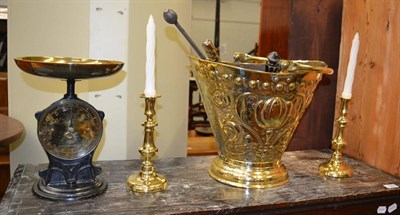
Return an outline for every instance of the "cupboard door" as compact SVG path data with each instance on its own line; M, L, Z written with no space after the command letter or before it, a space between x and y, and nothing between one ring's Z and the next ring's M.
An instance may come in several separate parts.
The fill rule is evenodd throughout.
M319 60L323 61L336 72L330 76L324 76L317 89L314 94L313 100L304 115L287 150L295 150L318 149L330 148L331 143L334 120L336 93L337 69L338 67L341 32L342 8L344 3L340 0L304 0L300 1L292 0L263 0L261 6L260 41L260 55L264 56L272 51L277 51L282 58L288 59Z

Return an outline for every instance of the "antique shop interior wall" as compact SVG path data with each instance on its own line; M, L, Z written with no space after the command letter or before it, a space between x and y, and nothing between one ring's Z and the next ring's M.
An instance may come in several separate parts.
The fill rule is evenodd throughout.
M104 19L106 26L119 25L119 28L111 28L119 33L129 32L127 38L110 31L106 39L92 33L96 31L104 33L104 29L92 29L100 24L91 10L96 9L96 4L111 1L40 1L10 1L8 6L9 10L9 63L9 115L21 121L25 127L25 134L21 141L12 145L10 156L12 172L19 163L47 163L47 158L37 139L35 112L42 110L63 96L66 90L65 82L59 80L33 76L19 71L12 59L18 56L36 55L86 57L95 57L122 60L130 67L124 67L122 72L114 77L102 78L97 80L81 81L77 83L77 93L80 98L88 101L106 114L104 125L105 129L103 140L96 152L97 160L119 160L139 157L138 149L143 142L143 128L141 124L145 119L143 106L144 100L138 97L143 92L145 79L145 60L146 26L149 15L153 14L156 25L156 89L162 96L157 102L157 120L159 125L156 129L156 139L160 157L186 156L187 126L188 60L186 56L189 50L187 44L173 26L167 25L162 17L163 10L168 7L174 8L179 14L179 22L190 30L191 16L191 1L130 1L128 9L121 5L110 8L123 17L119 11L121 6L124 15L129 16L129 21L124 18L123 25L118 18ZM104 39L104 44L99 44Z
M230 1L220 1L220 51L221 59L228 61L232 61L234 52L248 52L255 48L255 44L258 42L260 18L260 4L261 0L234 0ZM207 1L201 0L193 0L192 36L194 41L200 46L207 38L214 42L215 11L216 4L216 0L211 0Z
M246 53L255 48L255 44L258 43L260 24L260 8L261 0L234 0L230 1L221 1L220 4L220 56L223 61L232 61L234 52L242 52ZM216 0L193 0L192 13L191 35L196 44L200 47L207 38L214 42L216 4ZM199 100L199 92L195 91L193 94L193 103L196 104ZM193 50L192 53L196 53Z
M156 26L156 90L162 97L157 99L156 114L156 119L159 125L155 128L156 132L156 145L159 149L157 154L159 157L186 156L187 148L188 101L189 77L189 63L188 56L190 49L188 43L175 27L165 22L163 18L163 11L168 8L174 9L179 15L179 23L185 27L186 31L190 34L192 8L192 1L171 0L167 1L130 1L129 46L129 61L131 75L129 79L128 90L128 107L136 107L128 109L128 117L130 120L127 125L128 133L128 157L139 157L138 148L143 144L143 128L141 125L145 119L144 112L144 99L139 97L145 87L145 46L146 36L145 31L149 15L153 15Z
M84 1L10 1L8 7L8 29L9 51L8 64L9 116L17 119L22 122L25 127L25 134L22 142L12 144L10 148L10 155L11 171L13 172L17 165L21 163L31 163L48 162L45 154L38 140L36 132L36 120L33 115L38 111L47 107L53 102L61 98L66 90L66 86L64 82L60 80L33 76L20 71L16 66L13 59L18 56L40 56L44 55L53 56L72 56L83 57L88 56L89 44L89 18L88 14L89 10L89 3ZM77 86L77 91L81 99L87 99L88 85L87 81L81 81Z

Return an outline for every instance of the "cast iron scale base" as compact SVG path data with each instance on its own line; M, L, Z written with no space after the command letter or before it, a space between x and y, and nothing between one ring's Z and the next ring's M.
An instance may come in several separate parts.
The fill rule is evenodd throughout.
M38 197L53 200L70 201L89 198L99 195L105 192L107 188L107 182L98 175L101 173L102 169L93 165L92 162L93 152L82 158L69 161L59 159L48 153L49 162L48 169L39 171L40 180L35 183L32 188L33 193Z
M93 155L102 137L104 112L96 110L92 105L78 98L75 92L75 80L106 76L118 72L122 67L124 63L117 61L111 61L76 58L44 57L23 57L14 59L19 68L28 73L36 75L63 79L67 81L67 92L62 99L58 100L42 111L35 114L37 121L37 132L39 140L48 157L49 161L47 169L39 171L40 179L34 183L32 190L35 196L51 200L64 201L71 201L93 197L101 194L105 192L107 188L107 182L99 176L103 169L92 164Z

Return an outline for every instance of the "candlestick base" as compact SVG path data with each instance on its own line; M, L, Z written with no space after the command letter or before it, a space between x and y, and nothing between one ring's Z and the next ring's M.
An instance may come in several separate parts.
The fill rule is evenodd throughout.
M132 175L128 178L127 183L130 189L135 192L157 192L165 190L167 187L167 182L166 178L162 175L161 175L154 172L153 173L149 175L145 175L141 173L140 173L136 175Z
M353 175L353 171L351 167L345 164L342 160L342 153L338 152L334 152L331 157L330 161L325 162L320 164L319 169L319 170L323 175L337 178L352 177Z

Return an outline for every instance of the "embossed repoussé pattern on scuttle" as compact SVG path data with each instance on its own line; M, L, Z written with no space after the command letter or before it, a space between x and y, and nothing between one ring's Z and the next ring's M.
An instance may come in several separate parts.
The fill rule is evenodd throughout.
M267 78L263 77L262 80L249 77L245 71L241 72L228 67L223 67L207 63L199 62L191 66L194 66L193 72L199 86L207 113L211 121L215 119L213 130L216 134L219 149L221 154L235 160L255 163L270 162L275 162L280 160L282 154L285 150L306 108L312 100L313 92L321 78L321 75L312 73L300 74L274 75L263 74L258 76L268 76ZM317 75L317 78L304 78L308 75Z

